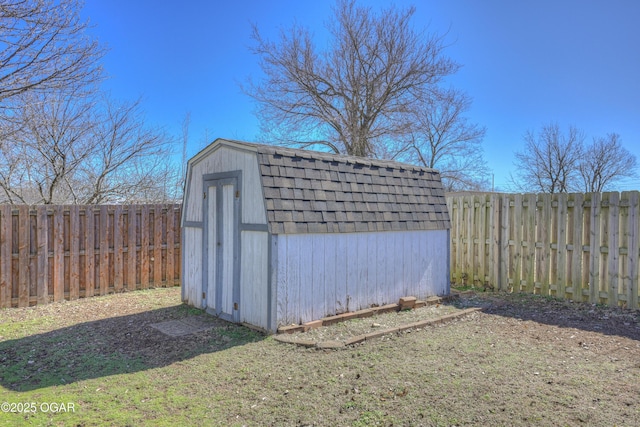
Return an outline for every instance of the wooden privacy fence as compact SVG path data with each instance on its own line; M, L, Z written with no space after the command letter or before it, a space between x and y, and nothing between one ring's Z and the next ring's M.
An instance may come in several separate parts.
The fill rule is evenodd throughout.
M104 294L156 287L176 286L180 284L180 205L57 206L0 206L0 307L19 307Z
M447 200L451 221L451 283L465 284L548 295L575 300L638 309L638 267L640 259L640 220L639 191L577 194L494 194L448 195Z

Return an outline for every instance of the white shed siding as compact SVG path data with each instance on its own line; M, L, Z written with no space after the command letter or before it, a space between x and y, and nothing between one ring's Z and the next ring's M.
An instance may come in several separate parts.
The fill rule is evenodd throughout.
M220 145L214 152L204 154L191 164L188 188L185 194L186 199L185 221L194 222L201 222L203 213L202 205L203 199L203 175L237 171L242 171L242 187L241 192L242 214L242 223L266 224L267 222L261 183L256 154L253 152L235 149Z
M366 308L373 304L383 304L395 302L402 296L413 295L419 298L448 293L448 275L442 273L447 261L448 230L433 230L428 231L401 231L397 232L288 235L277 235L277 251L278 267L275 284L277 295L277 316L279 325L309 321L341 312Z
M267 329L268 327L268 232L248 231L244 230L241 234L242 267L240 275L240 321Z
M183 230L184 241L183 254L183 280L184 298L189 304L202 309L202 301L201 297L202 285L202 229L194 227L185 227Z

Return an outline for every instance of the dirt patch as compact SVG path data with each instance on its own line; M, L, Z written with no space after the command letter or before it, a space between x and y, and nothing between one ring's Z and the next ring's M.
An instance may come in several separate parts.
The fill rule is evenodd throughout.
M204 315L200 316L192 316L177 320L172 320L154 324L151 325L151 327L158 330L164 334L175 338L209 330L210 329L220 326L220 322L215 322L211 316Z

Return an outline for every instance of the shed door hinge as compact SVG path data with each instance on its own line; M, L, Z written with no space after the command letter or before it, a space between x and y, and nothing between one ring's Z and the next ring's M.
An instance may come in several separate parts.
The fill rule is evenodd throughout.
M204 292L202 292L202 298L203 300L206 299L206 293Z
M203 199L206 199L207 194L205 193L207 192L203 192Z
M235 193L235 197L238 198L240 197L240 192L238 189Z

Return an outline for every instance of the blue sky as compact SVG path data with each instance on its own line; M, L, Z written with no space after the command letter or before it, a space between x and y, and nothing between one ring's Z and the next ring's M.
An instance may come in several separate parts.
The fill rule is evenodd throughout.
M515 171L514 152L523 148L523 133L554 121L564 129L573 125L583 130L589 139L615 132L621 135L623 145L640 159L640 0L547 0L525 1L495 0L435 0L413 1L397 0L395 4L403 8L415 3L414 27L442 34L446 32L447 54L464 67L447 82L469 94L474 100L469 119L488 128L484 143L485 158L495 177L496 188L506 190L510 174ZM141 96L148 121L179 136L182 121L188 111L191 115L188 151L189 157L218 137L256 141L258 125L252 100L240 92L238 83L249 77L260 79L259 59L249 52L251 23L256 23L264 36L274 39L279 30L296 22L312 29L321 47L326 35L324 24L331 18L332 1L274 0L199 1L139 0L87 0L82 14L92 25L91 33L110 49L102 64L111 78L103 86L117 98L133 100ZM362 0L360 4L378 9L390 2ZM640 189L639 182L628 182L619 189Z

